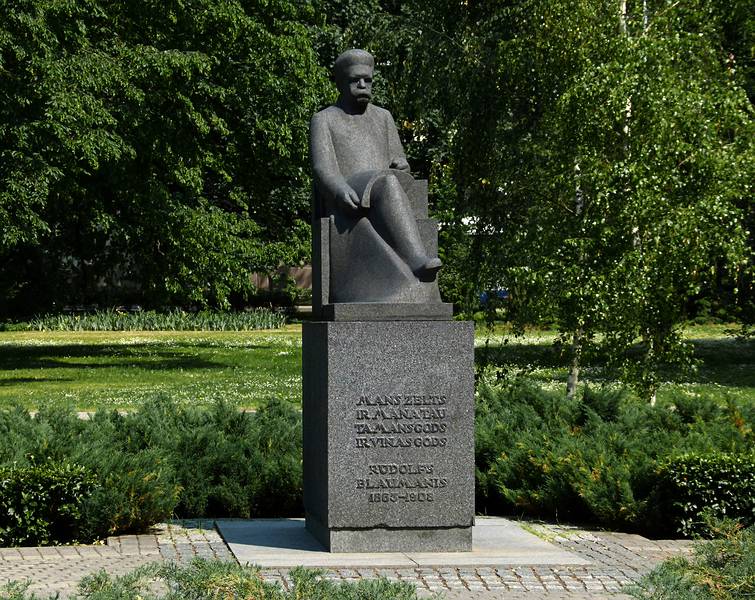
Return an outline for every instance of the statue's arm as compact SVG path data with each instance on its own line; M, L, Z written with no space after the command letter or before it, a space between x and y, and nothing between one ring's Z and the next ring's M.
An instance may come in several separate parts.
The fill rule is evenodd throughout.
M400 140L395 122L390 112L386 111L386 126L388 130L388 143L391 160L390 167L398 170L409 171L410 169L403 147Z
M315 182L318 193L329 202L348 210L356 210L360 201L358 195L347 183L341 174L337 161L325 114L321 112L314 115L310 125L310 154Z

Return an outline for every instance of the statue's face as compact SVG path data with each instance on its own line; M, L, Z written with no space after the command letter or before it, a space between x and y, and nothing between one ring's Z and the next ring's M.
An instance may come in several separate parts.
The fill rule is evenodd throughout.
M373 69L366 65L355 64L347 67L339 78L338 85L339 91L345 99L358 105L367 105L370 101L372 93L372 83Z

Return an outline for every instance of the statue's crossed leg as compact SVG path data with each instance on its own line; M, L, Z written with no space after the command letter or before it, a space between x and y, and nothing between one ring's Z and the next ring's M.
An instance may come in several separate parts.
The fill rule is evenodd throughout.
M397 253L407 264L415 275L422 280L432 279L443 264L439 258L428 256L420 235L408 198L397 177L391 174L382 175L373 185L370 194L369 220L377 232Z

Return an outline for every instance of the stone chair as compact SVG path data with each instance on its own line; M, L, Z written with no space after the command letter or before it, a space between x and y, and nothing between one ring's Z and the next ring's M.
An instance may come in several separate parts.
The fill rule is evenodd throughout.
M451 318L453 305L441 302L436 277L429 281L421 281L391 247L375 230L367 218L354 219L338 213L328 215L323 203L316 191L313 195L312 250L313 318L325 320L392 320L405 318L435 320ZM410 174L402 171L394 171L411 203L422 241L429 256L438 256L438 222L428 217L427 180L415 180Z

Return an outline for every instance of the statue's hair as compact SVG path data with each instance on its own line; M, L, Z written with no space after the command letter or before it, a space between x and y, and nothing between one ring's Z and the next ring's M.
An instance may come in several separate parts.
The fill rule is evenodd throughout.
M336 80L345 72L346 68L352 65L359 64L369 66L370 68L374 68L374 57L367 51L359 49L350 49L340 54L335 60L333 73Z

